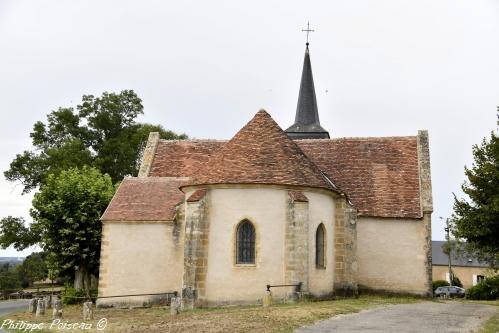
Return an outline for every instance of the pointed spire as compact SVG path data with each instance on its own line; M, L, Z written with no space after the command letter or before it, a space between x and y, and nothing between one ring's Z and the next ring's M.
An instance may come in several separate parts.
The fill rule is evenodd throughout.
M312 139L329 138L329 133L321 127L319 119L317 103L310 59L309 44L307 40L300 88L298 101L295 119L295 123L285 131L291 139Z

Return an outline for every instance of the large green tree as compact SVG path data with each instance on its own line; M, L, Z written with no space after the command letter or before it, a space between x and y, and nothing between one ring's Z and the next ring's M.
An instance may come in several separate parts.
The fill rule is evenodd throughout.
M0 236L0 244L3 248L12 245L17 249L22 249L39 243L46 253L42 256L37 256L28 261L24 271L19 273L27 274L30 272L31 276L24 279L28 281L49 274L47 265L56 270L60 276L73 276L75 288L90 290L91 275L97 275L100 251L101 231L101 224L99 219L114 194L115 189L110 175L104 175L96 168L85 166L81 168L72 168L62 171L57 175L49 174L45 182L40 187L40 191L35 194L30 212L34 221L29 226L25 226L22 219L9 217L2 220L2 236ZM31 266L41 267L40 271ZM44 261L45 265L40 265L40 260Z
M492 132L489 139L485 138L480 145L473 146L473 150L474 162L471 168L465 168L465 173L467 180L462 186L462 190L468 197L467 199L455 197L454 205L453 224L453 232L456 237L466 241L468 251L473 252L483 260L485 260L495 267L499 264L499 146L499 137L497 133Z
M121 181L125 175L137 175L141 154L150 131L160 132L160 137L164 139L183 139L188 137L184 134L178 135L171 131L165 130L162 126L136 122L137 116L143 113L143 107L141 99L131 90L125 90L119 93L104 93L99 97L88 95L83 96L81 104L76 106L76 110L72 107L59 108L48 115L46 123L40 121L36 122L30 135L34 148L17 155L4 175L9 181L19 181L24 185L23 193L29 192L44 183L50 174L57 175L63 170L73 167L92 166L110 175L113 182Z
M98 269L101 233L101 224L99 219L113 195L115 190L111 179L109 175L102 175L98 169L85 166L81 169L73 168L63 171L57 176L50 174L33 199L33 207L30 213L34 220L30 227L31 231L36 229L40 236L39 242L44 250L48 252L50 261L56 264L62 273L75 274L75 288L90 289L90 274L98 275Z

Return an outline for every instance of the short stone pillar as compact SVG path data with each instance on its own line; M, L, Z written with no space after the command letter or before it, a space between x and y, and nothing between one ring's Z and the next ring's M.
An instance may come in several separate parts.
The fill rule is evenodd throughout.
M298 299L298 293L294 291L290 292L287 292L285 296L285 302L288 303L295 303Z
M28 312L31 313L35 314L36 313L37 305L37 298L35 297L30 300L28 307Z
M268 307L272 305L272 294L270 290L266 290L268 291L265 291L265 294L263 298L263 307Z
M187 287L182 289L182 298L181 303L182 309L187 310L195 309L194 308L195 301L197 297L197 293L196 289L189 287Z
M56 298L53 302L53 307L52 318L54 319L58 318L62 318L63 310L63 306L62 301L58 298Z
M93 313L94 311L93 306L93 302L89 301L83 303L83 319L84 321L88 321L93 320Z
M173 315L177 315L180 313L181 303L181 298L179 297L172 297L170 303L170 314Z
M50 309L52 306L52 296L50 295L46 296L45 297L45 303L46 309Z
M37 317L45 315L45 300L42 298L41 298L37 300L36 315Z

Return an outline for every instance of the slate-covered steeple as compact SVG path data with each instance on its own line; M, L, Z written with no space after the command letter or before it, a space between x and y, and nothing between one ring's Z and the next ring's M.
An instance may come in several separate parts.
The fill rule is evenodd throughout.
M309 45L307 41L301 81L298 101L295 119L295 123L285 131L290 138L295 139L318 139L329 138L329 134L325 129L321 127L319 119L317 103L314 85L310 58Z

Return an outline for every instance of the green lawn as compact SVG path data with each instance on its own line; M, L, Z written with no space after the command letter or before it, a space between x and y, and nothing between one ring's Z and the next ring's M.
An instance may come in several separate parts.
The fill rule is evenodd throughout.
M168 308L158 307L143 309L96 309L93 321L88 323L93 325L91 330L84 330L88 332L102 332L95 329L97 321L106 317L108 324L104 332L108 333L121 332L205 332L209 333L228 332L290 332L296 328L319 320L328 318L335 315L358 312L364 309L385 305L420 302L420 299L412 297L363 296L356 299L344 299L332 301L323 301L317 302L307 301L291 304L278 304L266 309L261 306L245 306L199 309L183 312L179 315L174 317L170 316ZM19 321L23 320L32 323L43 323L46 330L39 330L35 332L51 332L47 329L52 321L48 310L46 315L39 319L28 313L19 313L8 317L10 319ZM74 305L64 307L64 317L63 322L76 323L82 323L82 307Z

